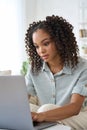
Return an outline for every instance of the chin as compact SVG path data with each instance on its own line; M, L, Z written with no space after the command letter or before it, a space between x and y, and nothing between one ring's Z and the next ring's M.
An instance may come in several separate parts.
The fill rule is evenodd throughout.
M49 62L49 60L44 60L44 62Z

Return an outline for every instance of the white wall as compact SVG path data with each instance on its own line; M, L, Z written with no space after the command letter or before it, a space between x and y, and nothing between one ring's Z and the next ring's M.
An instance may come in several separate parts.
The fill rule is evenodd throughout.
M32 21L36 20L37 10L37 0L25 0L26 2L26 30L30 22L31 24L32 22Z
M27 19L27 23L29 23L35 20L35 21L37 20L44 19L47 15L51 15L53 14L61 16L68 20L74 27L74 32L77 38L78 41L78 34L79 36L78 32L79 24L78 26L79 20L79 4L80 0L33 0L33 3L32 0L28 0L29 4L28 2L27 7L31 5L30 12L28 7L28 11L27 15L30 16L33 11L33 16L32 14L31 19Z
M25 25L26 27L25 10L25 1L23 0L0 0L0 70L5 70L9 69L13 71L11 72L14 74L20 74L20 71L22 62L25 58L26 57L24 45Z

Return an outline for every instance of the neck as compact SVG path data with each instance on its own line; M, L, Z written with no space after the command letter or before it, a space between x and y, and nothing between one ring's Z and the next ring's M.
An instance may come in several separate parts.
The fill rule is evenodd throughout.
M63 63L61 61L57 61L53 63L49 63L48 65L50 69L53 74L60 72L63 68Z

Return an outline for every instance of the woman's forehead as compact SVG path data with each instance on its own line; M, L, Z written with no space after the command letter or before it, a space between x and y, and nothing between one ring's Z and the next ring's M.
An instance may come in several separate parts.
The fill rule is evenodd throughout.
M41 41L45 39L50 39L50 35L45 31L41 29L39 29L33 33L32 38L34 43L37 43L37 41Z

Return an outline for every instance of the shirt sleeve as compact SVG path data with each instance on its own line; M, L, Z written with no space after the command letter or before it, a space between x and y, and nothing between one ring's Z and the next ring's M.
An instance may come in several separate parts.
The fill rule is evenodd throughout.
M77 81L77 82L74 87L72 93L77 93L83 96L87 96L87 69L86 69L82 72L81 73Z
M35 96L36 96L36 92L34 88L34 86L31 76L30 72L31 74L30 70L29 70L26 76L25 77L25 78L27 89L28 94Z

